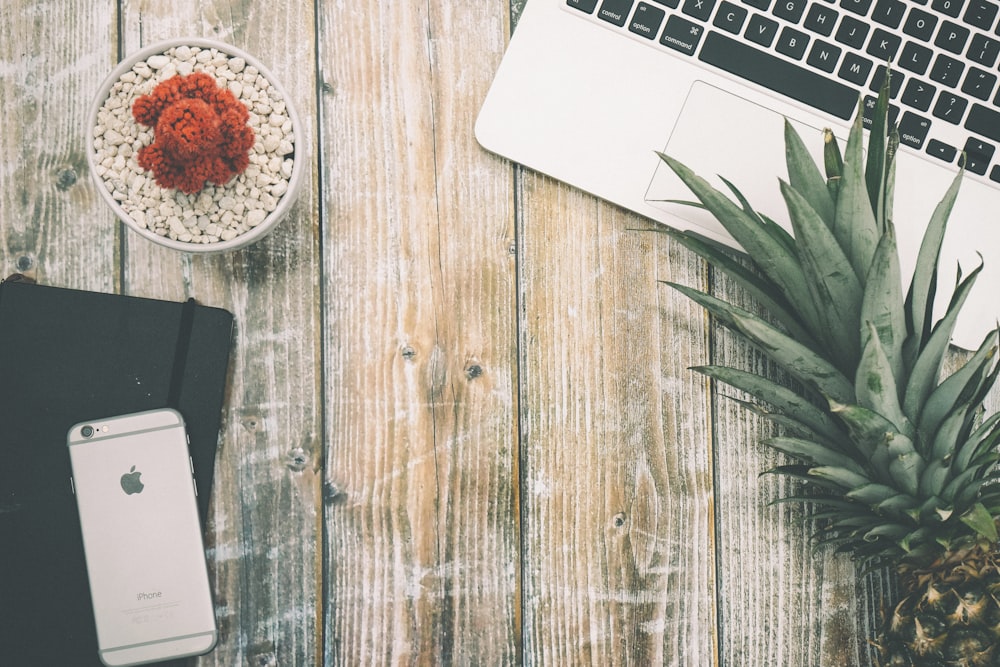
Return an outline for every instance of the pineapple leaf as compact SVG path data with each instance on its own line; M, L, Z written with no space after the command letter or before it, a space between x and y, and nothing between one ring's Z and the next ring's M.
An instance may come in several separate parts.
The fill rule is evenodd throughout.
M826 181L798 133L786 118L784 124L787 172L791 186L805 198L828 227L833 228L835 217L835 203L830 194Z
M851 262L859 279L864 280L870 269L872 260L880 235L872 204L866 187L863 166L864 161L862 124L859 116L851 130L845 150L842 179L839 186L834 233Z
M982 375L987 367L994 362L997 350L998 331L993 329L986 337L974 355L960 368L937 386L928 398L922 410L919 424L921 432L927 437L934 437L946 415L964 402L960 398L966 394L968 385L974 380L975 376Z
M881 479L886 480L891 479L887 442L898 429L882 415L856 404L840 404L831 402L830 409L847 427L852 444L864 455Z
M926 465L924 460L915 449L912 440L903 434L895 433L888 443L888 451L890 456L889 471L893 481L898 485L901 490L912 496L918 496L919 488L919 480Z
M861 475L867 475L866 471L862 464L845 456L841 453L824 446L818 443L803 439L783 436L766 439L765 444L776 450L791 456L812 465L838 466Z
M893 376L898 384L905 381L902 351L906 333L905 313L902 306L903 300L901 274L894 227L890 222L876 247L867 278L861 308L861 319L864 324L861 329L862 348L866 347L869 335L877 334L887 358Z
M813 485L842 494L844 490L839 484L809 476L810 466L799 464L777 466L763 472L760 476L769 475L777 475L807 482ZM818 496L814 497L808 497L809 501L826 498L829 496ZM780 498L771 502L780 502Z
M876 526L863 535L864 541L872 542L884 538L894 541L898 541L910 532L911 528L900 524L889 523L885 523Z
M957 197L963 174L961 169L942 199L935 208L923 237L905 304L908 321L907 327L910 334L906 350L908 361L912 362L923 348L925 340L930 336L940 252L947 223Z
M898 489L882 484L876 483L872 483L851 490L845 494L846 497L863 503L870 506L875 506L901 496Z
M871 483L870 479L864 475L840 466L817 466L809 469L808 474L811 476L834 483L842 489L851 489Z
M971 528L977 533L988 539L991 543L995 543L1000 539L994 519L991 514L982 503L975 503L970 509L960 517L961 521Z
M760 319L748 313L733 311L732 316L736 329L758 344L770 358L801 382L816 389L820 394L831 399L843 402L854 402L854 389L851 383L841 372L812 350Z
M826 436L817 432L801 422L790 418L779 412L772 411L758 405L730 396L729 399L748 411L781 427L785 434L812 440L835 450L845 452L844 446L846 438L836 441L831 440Z
M868 327L872 330L858 366L855 382L855 391L859 404L882 416L895 426L895 430L909 437L914 436L914 429L901 408L895 379L890 362L884 350L880 339L874 330L874 326L869 322Z
M831 129L824 129L824 164L827 180L827 188L836 203L838 195L844 166L843 159L836 137Z
M915 361L905 390L903 407L904 411L914 422L918 422L922 408L927 403L940 375L943 362L958 315L983 266L982 263L963 280L959 282L945 315L934 328Z
M685 232L677 232L664 227L663 232L679 243L704 259L714 268L727 274L751 294L772 317L776 319L794 338L811 347L816 348L815 341L793 312L777 286L766 278L755 273L737 261L711 242L691 233ZM673 282L664 283L673 286Z
M801 313L809 330L817 333L823 330L818 317L818 306L810 297L800 262L794 253L790 252L784 240L769 227L761 225L756 217L748 214L703 179L692 172L689 168L665 154L659 153L661 158L698 198L756 263L767 277L778 286L797 312Z
M790 418L831 440L837 441L842 436L842 432L834 421L819 408L807 401L799 394L757 374L723 366L702 366L691 368L696 372L744 391L766 402Z
M935 460L951 462L951 458L955 455L960 432L966 427L968 410L974 406L965 406L954 412L947 418L933 438L930 454L931 458Z
M955 455L953 464L957 470L965 470L983 454L992 450L1000 437L1000 411L992 415L977 429L969 437L958 449Z
M802 264L801 269L808 282L808 288L815 304L823 304L820 320L823 324L822 336L831 351L835 365L846 372L853 370L859 355L858 329L860 308L863 292L857 275L833 234L806 200L787 183L781 182L780 186L790 215Z
M887 70L878 95L871 119L871 125L869 137L868 156L866 171L866 179L869 198L881 223L885 220L877 211L884 210L886 175L893 157L893 152L888 149L888 117L890 82L892 75L891 71ZM858 113L858 118L862 119L862 114Z
M920 478L919 493L921 497L937 497L941 493L949 479L949 474L950 466L945 462L941 460L932 460L926 466Z

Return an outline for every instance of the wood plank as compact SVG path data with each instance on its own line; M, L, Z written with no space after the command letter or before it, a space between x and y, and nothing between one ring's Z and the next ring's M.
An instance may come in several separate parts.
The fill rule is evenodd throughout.
M327 513L327 661L331 664L509 664L518 663L518 584L515 275L509 165L486 154L473 140L473 119L503 50L507 11L503 3L454 3L441 0L424 3L370 3L365 11L339 4L325 5L319 24L324 205L325 383L328 388Z
M712 478L707 383L685 368L706 350L706 318L657 279L698 284L704 277L701 263L654 232L629 230L648 224L568 187L527 171L519 174L519 280L522 303L520 364L523 467L524 614L526 659L541 664L668 664L704 666L715 662L714 539L712 525Z
M107 26L114 25L114 2L79 0L44 5L28 0L13 0L0 5L0 19L5 27L0 46L0 115L3 119L3 130L0 134L0 279L14 272L26 273L44 284L112 292L118 285L117 248L118 229L88 173L83 135L85 118L91 99L114 59L113 39Z
M312 3L276 3L254 0L240 2L184 0L172 3L125 2L122 9L123 43L126 54L157 41L183 35L209 37L231 43L258 57L277 78L295 103L304 126L296 139L303 150L295 155L310 162L302 192L292 212L271 235L248 249L211 257L194 257L162 249L129 232L125 245L126 287L132 293L176 299L193 297L206 304L225 307L235 314L237 331L208 532L210 562L214 578L220 634L219 648L199 663L223 665L317 664L321 661L323 631L320 598L320 472L322 457L318 228L317 157L316 152L314 17Z
M874 575L861 582L850 558L827 551L814 552L811 537L819 528L800 504L770 505L776 499L798 493L800 485L783 477L760 474L789 460L766 447L761 441L779 432L774 425L744 409L732 399L756 401L744 393L720 383L714 395L715 408L719 555L719 629L722 637L721 658L722 665L766 664L867 666L872 664L867 638L878 617L880 580ZM757 349L721 326L714 325L711 363L733 366L779 379L783 377ZM716 274L712 280L713 294L761 315L765 315L744 291L723 276Z

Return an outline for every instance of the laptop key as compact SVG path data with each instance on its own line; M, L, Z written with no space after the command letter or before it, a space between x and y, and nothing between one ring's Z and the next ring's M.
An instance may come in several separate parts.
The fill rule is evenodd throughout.
M567 5L587 13L589 14L593 12L597 5L597 0L567 0Z
M842 0L840 4L844 8L855 13L862 15L867 15L872 3L872 0Z
M1000 111L978 104L973 104L965 123L965 127L972 132L983 136L994 141L1000 141Z
M900 0L879 0L876 4L872 17L874 21L892 28L898 28L901 22L906 9L905 3Z
M902 31L908 35L922 41L929 42L937 25L938 18L932 14L918 9L912 9L908 15Z
M1000 7L996 3L983 0L972 0L969 4L963 17L964 22L984 30L989 30L991 27Z
M953 94L947 91L943 91L939 96L933 110L933 115L938 118L955 125L959 124L968 106L968 100Z
M936 87L913 78L910 78L905 87L903 93L901 100L902 103L918 109L926 112L929 108L937 91Z
M682 8L682 12L699 20L703 21L707 21L710 17L717 0L685 0Z
M998 80L997 75L972 66L965 78L961 89L963 93L977 98L983 100L988 100Z
M870 28L869 24L849 16L844 16L839 28L837 30L835 37L837 41L855 49L859 49L863 47Z
M687 20L677 15L670 15L667 20L663 33L660 39L660 43L677 51L690 55L695 53L704 31L704 26Z
M648 4L644 2L640 2L636 9L635 13L629 26L629 30L634 33L650 39L654 39L658 33L663 20L665 16L665 12L661 9Z
M1000 55L1000 41L985 36L980 34L975 34L972 39L967 54L967 56L978 64L988 67L993 67Z
M771 12L776 16L792 23L798 23L804 13L807 4L805 0L779 0Z
M725 1L721 3L714 22L715 26L734 34L739 34L742 29L748 13L746 8Z
M969 29L951 22L945 21L942 25L935 40L935 45L952 53L956 54L960 54L964 49L971 32Z
M949 57L943 54L937 55L929 77L934 81L947 86L957 87L961 79L965 65L960 61Z
M922 75L925 74L933 58L933 51L921 44L911 41L907 41L902 50L899 61L899 66L914 73Z
M807 29L825 36L831 36L838 17L838 13L834 10L821 4L814 4L810 8L803 25Z
M926 152L930 155L949 163L952 162L957 154L957 149L950 145L935 139L931 139L927 144Z
M710 32L706 37L699 59L737 76L845 120L851 119L858 101L858 92L853 88L839 82L715 32Z
M954 18L958 18L965 0L933 0L932 5L931 5L934 10L948 15Z
M964 149L966 156L966 169L980 175L984 176L997 148L993 145L975 138L969 138L966 142Z
M778 22L768 18L755 14L751 18L747 29L745 35L747 39L764 47L768 47L773 43L778 31Z
M598 17L619 27L624 26L633 3L633 0L604 0L598 12Z
M898 126L898 130L901 144L920 150L924 143L931 125L931 121L912 112L906 111L903 115Z
M782 30L775 48L779 53L800 61L804 56L810 39L808 35L792 28L786 26Z

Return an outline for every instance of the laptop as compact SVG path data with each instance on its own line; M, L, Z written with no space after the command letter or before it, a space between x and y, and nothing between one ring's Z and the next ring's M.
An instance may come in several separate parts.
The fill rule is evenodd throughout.
M961 268L963 275L986 263L952 338L955 345L974 350L1000 318L1000 219L1000 69L1000 2L971 0L528 0L476 122L476 136L483 148L676 229L691 230L730 245L736 244L706 212L670 202L694 197L658 158L656 150L674 156L722 189L718 174L732 181L757 209L788 225L777 179L786 177L782 123L788 118L820 160L824 127L845 141L860 98L871 105L885 75L885 63L892 62L892 113L901 133L894 215L904 276L911 275L924 227L957 171L961 154L966 154L967 171L944 245L941 268L944 283ZM939 287L939 312L946 306L952 284Z

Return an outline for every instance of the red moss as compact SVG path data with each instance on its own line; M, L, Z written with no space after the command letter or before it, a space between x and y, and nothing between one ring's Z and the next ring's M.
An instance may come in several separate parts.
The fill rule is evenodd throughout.
M218 87L211 75L198 72L186 76L178 75L159 83L150 94L140 97L133 103L132 114L137 123L154 128L154 142L140 150L137 157L139 166L153 173L156 181L161 187L178 189L187 194L201 190L207 182L221 185L245 170L249 163L249 151L254 142L254 133L247 123L249 116L247 108L228 90Z

